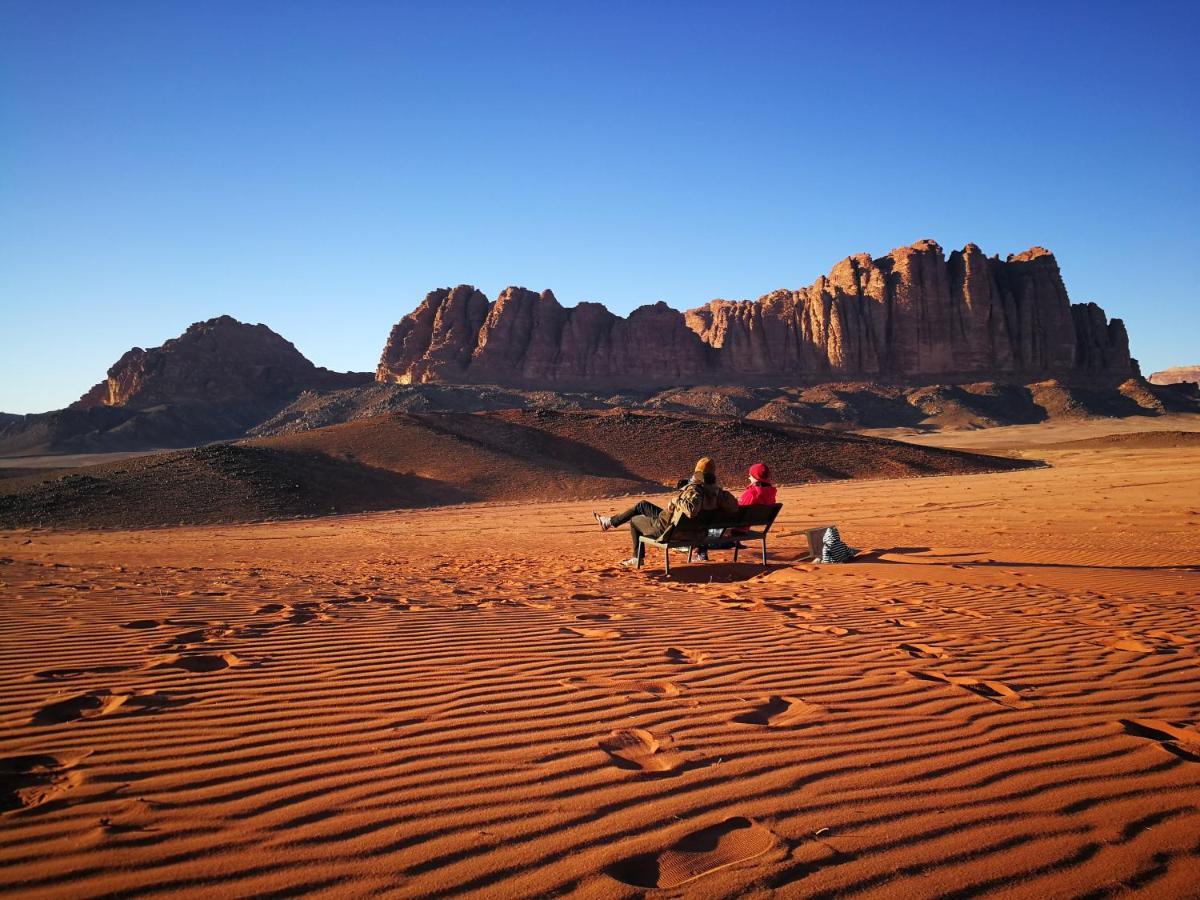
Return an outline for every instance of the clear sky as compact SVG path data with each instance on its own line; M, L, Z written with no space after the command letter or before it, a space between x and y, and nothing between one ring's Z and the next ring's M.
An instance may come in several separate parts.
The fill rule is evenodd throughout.
M1001 256L1041 243L1056 252L1073 301L1093 300L1126 321L1143 371L1200 360L1200 16L1195 3L605 3L275 2L77 2L0 0L0 411L28 412L60 407L78 397L130 346L155 346L195 321L224 313L272 326L315 362L336 369L373 370L390 326L436 287L472 282L491 297L508 284L553 289L564 305L594 299L621 313L659 299L679 308L807 285L850 252L878 254L928 236L950 250L971 241Z

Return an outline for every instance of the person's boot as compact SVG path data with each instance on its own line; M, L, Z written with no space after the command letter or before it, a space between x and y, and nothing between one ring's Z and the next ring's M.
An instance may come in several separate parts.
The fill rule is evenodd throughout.
M609 530L613 527L612 525L611 516L603 516L593 511L593 515L603 532Z

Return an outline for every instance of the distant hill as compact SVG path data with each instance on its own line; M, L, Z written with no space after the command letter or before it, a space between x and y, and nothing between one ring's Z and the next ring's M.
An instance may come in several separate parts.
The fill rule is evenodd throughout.
M820 429L615 411L596 412L510 411L486 413L392 414L292 435L133 458L98 466L0 480L0 527L130 527L227 522L450 504L474 501L560 500L660 492L688 473L699 456L715 455L723 481L736 491L745 482L745 470L752 462L769 461L780 483L969 473L1025 468L1032 462L924 447Z
M365 384L372 379L366 374L333 372L313 365L292 344L266 326L241 323L227 315L191 325L181 336L149 350L136 347L125 353L108 371L107 376L68 408L48 413L0 418L0 454L9 455L54 452L92 452L187 446L221 439L236 438L306 390L325 390Z
M421 384L409 385L377 383L356 388L304 394L249 431L254 438L290 434L395 412L467 412L510 409L588 410L619 409L669 413L711 419L733 419L848 430L867 428L966 429L1057 420L1062 418L1156 416L1166 412L1200 412L1200 402L1173 389L1149 385L1139 378L1115 382L1088 381L1075 384L1052 380L1025 385L999 382L905 386L863 382L839 382L796 388L723 386L676 387L655 392L622 391L613 393L531 391L488 385Z
M1167 385L1183 383L1200 383L1200 365L1172 367L1152 374L1149 378L1150 383L1160 385Z

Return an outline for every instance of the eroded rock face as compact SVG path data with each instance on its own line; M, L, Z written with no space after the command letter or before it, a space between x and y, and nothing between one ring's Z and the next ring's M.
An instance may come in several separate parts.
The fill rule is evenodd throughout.
M575 388L665 387L686 384L772 384L850 378L900 380L1138 375L1121 320L1109 321L1095 304L1071 305L1054 255L1039 246L1001 261L972 244L945 257L939 244L925 239L875 260L864 254L846 258L808 288L776 291L754 301L716 300L681 314L661 303L640 308L624 319L591 302L564 309L549 290L539 294L518 287L507 288L493 304L470 285L435 291L394 327L377 369L377 381L405 383L448 382Z
M1161 371L1153 373L1148 379L1152 384L1163 385L1190 383L1200 383L1200 365L1184 366L1171 367Z
M106 379L89 390L70 408L85 409L101 406L116 406L142 409L165 404L242 404L286 400L307 389L347 387L363 383L363 376L353 373L336 373L313 365L291 343L263 324L252 325L240 322L226 315L191 325L181 336L167 341L161 346L147 350L136 347L127 352L108 370Z

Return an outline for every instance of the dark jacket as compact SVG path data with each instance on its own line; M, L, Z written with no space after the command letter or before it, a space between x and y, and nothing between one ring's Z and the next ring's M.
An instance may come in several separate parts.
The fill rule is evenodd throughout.
M701 522L735 514L739 508L737 498L717 484L706 484L693 479L677 492L660 515L658 525L664 530L684 517Z

